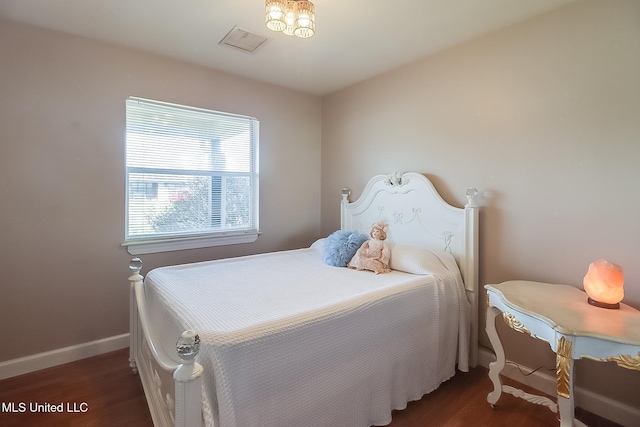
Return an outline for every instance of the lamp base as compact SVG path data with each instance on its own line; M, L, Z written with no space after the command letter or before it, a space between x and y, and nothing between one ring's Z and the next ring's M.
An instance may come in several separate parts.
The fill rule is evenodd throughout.
M612 303L605 303L595 300L590 297L588 297L588 303L594 306L602 308L611 309L619 309L620 307L620 303L610 304Z

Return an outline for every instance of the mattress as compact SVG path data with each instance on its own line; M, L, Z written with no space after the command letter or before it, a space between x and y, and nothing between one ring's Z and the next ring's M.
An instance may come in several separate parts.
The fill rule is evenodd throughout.
M175 354L175 341L182 330L193 329L201 337L201 350L197 360L203 367L203 414L205 425L222 427L355 426L386 425L391 421L391 410L405 408L408 401L419 399L455 374L456 362L461 370L468 370L468 306L456 262L434 265L433 274L416 275L395 271L381 275L325 265L320 258L321 242L309 248L154 269L145 278L145 295L155 338L171 354Z

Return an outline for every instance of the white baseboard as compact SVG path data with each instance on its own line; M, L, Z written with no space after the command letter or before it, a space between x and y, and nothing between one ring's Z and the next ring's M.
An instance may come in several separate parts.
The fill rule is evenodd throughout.
M635 426L640 425L640 409L631 406L589 390L579 387L574 387L575 399L577 406L584 408L593 413L624 426ZM501 374L521 383L525 384L551 396L556 396L556 377L546 372L538 371L528 376L524 377L516 367L508 363ZM479 353L479 365L488 368L490 363L496 360L495 354L489 350L481 347ZM520 367L526 372L529 372L533 369L523 366Z
M118 350L129 346L129 333L124 334L67 347L11 360L0 362L0 380L24 374L94 356L112 351Z

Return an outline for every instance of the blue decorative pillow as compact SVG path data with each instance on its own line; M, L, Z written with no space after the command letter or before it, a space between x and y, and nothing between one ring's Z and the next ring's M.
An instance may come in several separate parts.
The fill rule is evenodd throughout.
M346 267L349 262L359 248L368 238L366 235L355 232L343 230L338 230L327 237L322 250L322 258L325 263L332 266L342 267Z

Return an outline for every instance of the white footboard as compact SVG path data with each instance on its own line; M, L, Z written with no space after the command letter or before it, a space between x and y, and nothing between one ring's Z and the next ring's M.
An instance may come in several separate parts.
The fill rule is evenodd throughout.
M202 411L202 366L194 361L199 349L199 337L192 331L184 331L181 337L176 337L176 353L183 363L177 363L161 347L153 342L145 301L143 277L140 273L143 261L134 257L129 266L133 273L129 278L130 286L130 354L129 361L134 373L139 373L153 422L155 426L198 427L203 426Z

